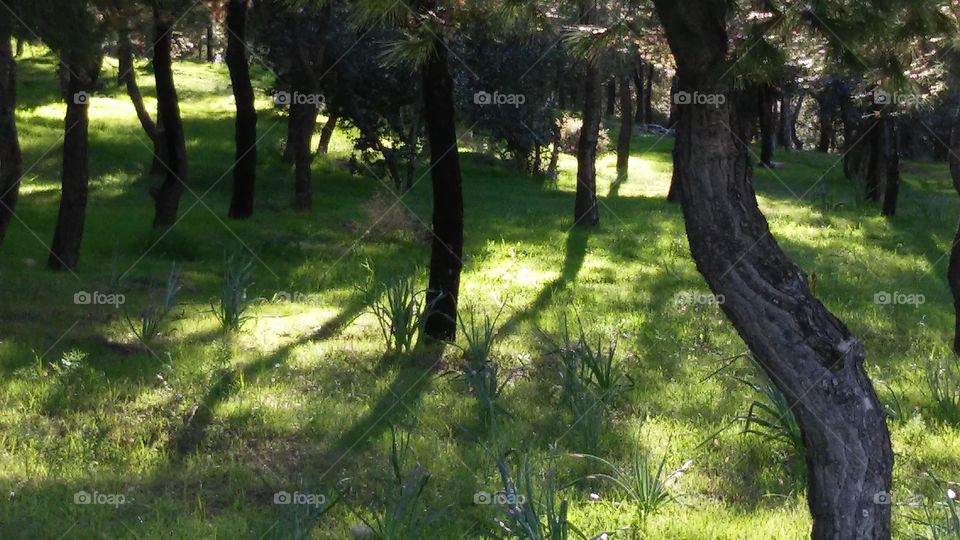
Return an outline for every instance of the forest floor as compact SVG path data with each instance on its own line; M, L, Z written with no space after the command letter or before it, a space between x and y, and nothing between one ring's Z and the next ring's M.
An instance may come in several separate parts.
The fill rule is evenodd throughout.
M57 212L63 115L52 58L41 55L18 61L20 130L25 172L20 201L0 262L0 536L30 538L348 538L357 524L422 530L422 538L471 538L497 531L503 510L486 496L503 490L497 457L513 471L539 505L552 495L569 501L570 521L588 536L620 529L619 538L803 538L809 534L802 456L790 442L790 427L744 433L751 402L770 403L742 342L718 309L689 255L680 208L665 201L671 173L671 139L636 135L628 181L613 185L615 156L607 152L599 163L602 226L594 230L571 230L576 159L564 154L558 180L535 179L471 150L473 136L463 135L466 238L461 300L466 325L500 314L494 354L502 387L493 427L480 422L477 401L460 372L461 349L387 354L376 318L369 311L370 289L405 272L419 272L421 287L429 255L430 177L421 178L399 205L379 170L348 170L349 138L338 130L329 154L314 163L315 209L300 213L291 208L293 172L280 158L287 123L267 97L268 77L259 80L259 151L256 210L250 221L226 220L233 156L233 100L225 67L183 62L174 66L187 136L189 180L176 227L165 234L151 231L150 146L124 93L113 83L114 64L103 70L104 87L92 98L90 198L80 266L75 272L50 273L44 266ZM928 519L942 519L946 481L960 481L960 367L949 352L954 313L944 274L960 207L944 163L905 161L899 213L882 219L876 206L859 202L860 188L843 177L838 154L777 153L783 168L755 172L759 201L782 248L809 274L816 273L815 294L866 344L868 371L890 412L895 458L894 520L898 538L922 532ZM593 411L577 415L556 350L562 348L564 320L575 337L579 320L592 347L615 345L615 359L626 375ZM651 505L590 474L611 471L578 453L592 453L628 470L637 462L679 473L666 484L673 501ZM252 260L249 318L238 333L224 334L211 310L222 289L225 257ZM184 274L174 310L149 348L140 347L128 323L158 298L173 263ZM122 306L76 303L84 291L100 301L122 293ZM152 97L152 75L139 71L145 94ZM369 230L391 205L393 216ZM286 491L294 503L274 504Z

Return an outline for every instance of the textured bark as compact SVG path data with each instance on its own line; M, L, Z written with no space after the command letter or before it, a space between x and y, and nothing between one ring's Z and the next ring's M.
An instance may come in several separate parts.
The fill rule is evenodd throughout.
M133 53L128 31L124 29L119 32L118 39L118 67L120 84L124 84L127 93L132 103L141 126L153 145L153 153L150 174L160 174L164 171L160 156L163 148L158 126L155 124L145 106L136 77L135 67L133 61Z
M251 82L245 42L247 11L247 0L230 0L227 5L226 19L227 37L226 63L229 69L236 107L235 132L235 162L233 170L233 183L232 196L229 211L229 217L239 219L250 217L253 212L257 157L256 137L257 123L257 115L255 107L255 98Z
M155 9L154 14L154 62L159 122L163 127L161 134L164 151L161 156L164 172L164 179L160 187L153 193L155 208L153 226L159 228L175 225L180 200L183 192L186 179L187 167L184 132L172 70L171 46L172 20Z
M83 97L92 91L96 77L96 72L87 72L78 64L70 65L67 89L69 97L66 101L65 131L63 148L61 196L56 226L48 260L48 266L55 270L76 268L79 262L80 250L84 226L88 193L89 170L88 149L89 105L88 98Z
M628 176L629 163L633 126L632 97L630 87L630 79L628 74L625 72L620 74L619 79L620 117L620 129L617 146L617 160L616 164L617 174L617 181L622 182L626 180Z
M0 244L2 244L10 221L14 213L18 197L22 167L22 159L15 118L16 100L16 81L15 70L16 66L10 45L11 41L9 31L5 29L5 25L0 25ZM18 40L18 47L23 42Z
M430 273L427 297L427 316L424 329L427 336L437 340L449 340L455 336L460 277L462 266L463 232L464 220L462 182L456 131L453 83L447 63L447 49L440 37L435 37L433 52L422 66L422 85L425 109L425 119L430 149L433 213L432 221L433 237L431 250Z
M599 225L599 215L596 191L596 159L601 117L601 77L599 68L594 60L587 62L583 84L584 96L582 112L582 125L577 146L577 181L575 199L574 225L591 227ZM580 9L580 24L594 25L598 23L598 7L590 0L581 0Z
M878 497L890 491L893 456L883 409L864 370L864 346L810 292L805 274L788 259L771 235L752 188L752 173L747 148L740 142L751 128L737 110L747 100L739 100L720 77L727 50L727 0L654 0L677 64L682 91L725 92L729 97L723 106L683 105L678 128L678 152L675 165L681 169L681 198L691 251L698 268L713 291L724 298L721 307L766 373L792 406L802 432L808 475L807 497L813 520L813 539L889 539L891 506Z
M952 294L955 312L954 343L953 347L955 354L960 355L960 226L959 224L951 248L947 276L947 280ZM950 170L955 190L960 196L960 118L957 118L951 132L949 159Z

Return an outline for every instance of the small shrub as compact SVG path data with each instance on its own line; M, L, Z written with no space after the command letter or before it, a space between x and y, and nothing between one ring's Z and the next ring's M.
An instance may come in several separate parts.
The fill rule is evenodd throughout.
M424 225L408 208L393 195L383 192L379 192L363 205L364 221L358 224L366 234L366 238L374 241L395 239L404 240L415 240L429 234Z
M464 316L463 311L458 315L461 333L467 344L461 348L464 362L461 368L461 374L478 401L481 423L490 430L495 429L497 414L505 411L498 402L499 395L507 381L501 383L499 379L499 364L493 356L493 351L498 332L498 322L503 310L503 305L493 318L486 314L479 320L474 310L467 310L468 315Z
M504 455L498 457L497 466L504 488L503 500L507 503L501 508L505 519L498 522L502 530L508 537L526 540L566 540L570 538L588 538L572 524L568 517L569 502L561 497L556 475L556 468L552 459L543 476L537 475L533 470L528 452L524 455L516 477L512 476Z
M758 374L753 380L741 377L734 377L739 381L753 390L758 397L750 401L747 413L737 418L745 422L743 432L757 435L767 440L780 441L787 444L799 455L803 455L805 449L798 423L787 399L762 371L758 370Z
M166 285L159 305L151 303L141 314L136 323L127 316L127 322L139 342L148 349L159 334L163 323L175 306L176 296L181 288L180 284L182 274L174 263L167 278Z
M388 352L411 352L426 320L425 303L426 289L419 289L417 283L417 271L398 276L390 281L374 285L374 273L367 264L370 275L365 293L371 300L368 309L376 318Z
M563 152L575 154L580 136L580 131L582 127L582 119L571 115L564 115L560 122L560 127L561 131L560 136L561 148ZM610 146L609 131L605 128L601 127L599 133L597 145L597 153L600 154L610 151Z
M211 302L212 310L223 331L228 332L236 332L241 330L243 325L251 318L246 314L253 301L248 299L247 290L252 284L253 264L253 259L242 259L234 254L224 259L224 272L220 295L217 303Z

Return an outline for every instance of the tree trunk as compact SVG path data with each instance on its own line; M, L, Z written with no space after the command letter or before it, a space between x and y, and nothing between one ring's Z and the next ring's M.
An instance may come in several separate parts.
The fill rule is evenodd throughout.
M676 101L676 93L678 89L678 80L675 74L671 80L670 95L670 104L669 117L667 123L667 127L674 129L679 120L678 109Z
M158 127L152 119L144 104L141 92L137 82L131 42L129 38L129 30L121 29L118 34L118 62L119 80L123 84L134 108L141 126L153 145L153 151L150 171L151 175L161 174L163 170L161 159L162 149Z
M802 90L798 93L796 104L793 109L790 116L788 130L787 134L794 148L801 150L803 149L804 145L803 141L798 137L797 126L805 99L806 95L806 91Z
M622 182L626 181L628 177L629 162L633 129L633 124L632 97L630 87L630 79L628 73L622 72L619 77L620 119L620 132L618 137L616 170L617 168L617 181Z
M601 117L601 74L595 60L588 60L583 84L584 96L582 114L582 125L577 146L577 181L575 203L574 225L591 227L599 225L599 216L596 192L596 172L595 167ZM580 24L593 25L598 23L598 6L590 0L580 0Z
M634 119L635 123L640 124L646 124L646 119L644 116L644 105L646 102L644 93L645 89L645 65L642 54L637 53L633 73L634 86L636 95L636 103Z
M819 137L817 147L818 152L828 153L834 144L835 136L834 117L830 99L828 95L828 90L824 90L818 99Z
M869 159L866 178L865 191L865 200L879 203L881 196L884 184L882 177L885 174L886 168L884 152L884 127L882 119L876 118L871 123L869 154Z
M953 349L956 355L960 356L960 226L958 226L950 252L949 264L947 274L947 280L952 294L955 313L955 321ZM955 190L960 196L960 116L955 121L951 131L949 159L950 170Z
M895 120L888 116L883 119L885 156L885 185L883 197L882 216L892 217L896 214L900 183L900 166L898 132Z
M296 142L298 138L297 130L303 125L302 118L298 116L304 109L301 107L296 107L291 103L288 110L288 117L286 141L281 159L285 163L295 163L295 152Z
M339 120L339 116L333 113L330 113L328 118L321 129L319 141L317 149L317 154L326 155L329 150L329 145L337 124Z
M294 131L293 149L295 168L295 196L294 207L299 210L310 210L312 206L312 163L311 144L318 112L316 106L308 104L293 104L291 108L291 118L295 118L297 125ZM297 113L293 114L294 108L298 109Z
M643 123L648 124L653 122L652 111L652 98L653 94L652 87L654 76L654 67L652 63L646 63L646 71L644 79L645 85L643 107Z
M762 84L759 93L760 101L760 129L761 147L760 164L766 167L772 167L772 161L775 143L776 105L777 101L774 88L767 84Z
M67 93L70 97L66 101L65 132L63 146L61 197L56 225L47 265L53 270L74 269L78 265L87 203L89 174L88 161L89 94L92 90L96 79L96 73L87 73L80 64L69 65Z
M462 261L464 215L463 206L462 181L456 132L453 82L448 69L446 45L440 37L435 37L433 52L422 66L422 83L425 111L425 117L430 149L432 189L433 193L432 242L425 328L426 335L437 340L454 339L457 321L457 309Z
M786 92L782 92L779 102L779 112L777 134L776 139L779 146L785 151L789 151L793 149L793 140L789 133L790 125L792 97Z
M0 244L2 244L10 221L14 213L18 197L22 167L22 158L18 138L15 115L16 109L16 64L12 55L10 34L5 25L0 25ZM23 42L18 40L18 47Z
M558 173L558 166L561 142L561 118L554 118L551 128L551 135L552 139L551 144L551 151L550 158L547 169L547 175L550 177L556 177Z
M257 134L257 115L255 107L255 98L251 82L246 52L245 36L247 12L247 0L230 0L227 5L226 17L227 39L226 61L229 71L236 105L235 138L236 145L232 195L229 211L229 217L239 219L251 217L253 211L257 156L256 138Z
M213 26L212 22L209 22L206 28L206 61L209 63L213 63L215 59L214 50L214 35Z
M606 114L613 117L616 113L616 104L617 98L616 79L611 77L605 85L606 97Z
M723 299L721 307L764 370L792 406L803 436L808 475L807 497L813 520L813 539L889 539L891 506L878 498L890 491L893 456L883 408L864 370L864 347L810 292L805 274L788 259L771 235L752 188L750 160L743 140L751 128L736 111L748 102L737 99L718 75L728 50L727 0L655 0L655 5L677 64L682 91L708 93L728 93L724 105L683 105L678 130L676 164L681 170L681 198L691 251L698 268L714 293Z
M154 63L159 121L163 128L161 134L164 152L161 156L164 163L164 179L160 187L153 193L155 205L155 214L153 226L159 228L173 226L176 222L179 203L185 186L187 168L184 132L172 70L171 47L172 24L170 19L155 9L154 14L155 43L154 50Z

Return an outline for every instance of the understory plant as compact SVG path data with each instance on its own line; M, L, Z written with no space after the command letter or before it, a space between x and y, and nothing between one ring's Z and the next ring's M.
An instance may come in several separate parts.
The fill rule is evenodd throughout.
M126 315L127 323L138 340L143 346L149 349L160 332L163 323L175 306L176 296L181 288L181 273L174 262L167 277L166 284L160 302L149 304L141 313L139 318L135 321Z
M927 394L934 405L944 417L954 421L960 421L960 357L951 354L939 355L932 353L923 372Z
M417 283L419 272L415 270L401 274L390 280L376 283L373 272L367 264L366 267L371 273L364 293L370 300L369 310L376 318L388 353L393 352L408 352L412 351L420 335L427 316L425 301L427 290L419 288Z
M234 254L224 258L224 271L220 294L216 302L211 302L211 308L222 330L226 332L238 332L250 318L247 312L253 301L248 298L248 288L252 285L253 267L254 261Z
M500 366L494 355L494 349L499 330L498 322L503 310L502 305L495 316L491 317L485 313L480 318L473 309L466 310L466 316L462 312L458 317L462 335L465 342L464 346L456 345L462 351L463 362L459 372L478 402L480 420L482 425L493 433L496 428L496 420L499 414L505 411L499 402L499 397L505 385L509 382L509 377L501 383L500 376Z

